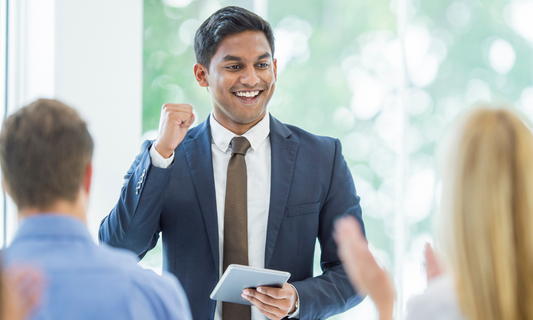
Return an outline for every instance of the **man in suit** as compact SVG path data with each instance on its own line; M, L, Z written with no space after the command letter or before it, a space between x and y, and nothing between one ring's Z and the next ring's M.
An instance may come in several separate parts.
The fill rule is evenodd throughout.
M360 206L351 175L341 152L340 142L335 139L316 136L296 127L282 124L267 112L267 105L275 89L277 61L274 57L274 40L270 25L257 15L239 7L226 7L216 12L201 25L195 36L196 63L193 71L199 86L208 88L214 110L205 122L189 130L194 118L191 105L167 103L163 105L158 138L154 141L146 141L126 176L119 203L102 222L99 235L102 242L132 250L141 257L156 245L160 232L162 233L164 268L177 276L186 291L194 319L280 319L284 318L323 319L351 308L362 300L352 288L340 263L332 234L335 217L351 214L362 223ZM232 263L291 272L289 282L281 288L244 289L243 294L256 308L212 301L209 296L226 267ZM323 274L313 279L313 262L315 243L318 237L322 249L321 264Z

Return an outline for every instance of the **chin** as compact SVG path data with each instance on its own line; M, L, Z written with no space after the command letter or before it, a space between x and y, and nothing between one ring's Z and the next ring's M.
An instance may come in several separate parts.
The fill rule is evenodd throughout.
M261 118L262 118L263 113L265 113L266 109L261 112L256 112L252 114L246 113L239 115L241 116L236 117L236 122L243 124L249 124L254 122Z

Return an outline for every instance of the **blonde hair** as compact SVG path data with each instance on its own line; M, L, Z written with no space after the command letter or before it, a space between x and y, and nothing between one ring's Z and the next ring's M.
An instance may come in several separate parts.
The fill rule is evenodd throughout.
M448 174L443 177L443 207L445 247L455 279L459 303L464 316L470 320L533 319L533 135L523 121L509 110L482 108L476 109L463 119L456 136L450 153Z

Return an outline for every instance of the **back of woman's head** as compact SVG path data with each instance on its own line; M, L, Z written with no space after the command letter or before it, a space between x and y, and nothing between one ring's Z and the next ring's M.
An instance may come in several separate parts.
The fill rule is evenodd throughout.
M447 174L443 178L444 187L443 202L444 227L448 253L456 281L460 307L468 320L515 319L533 319L533 136L522 120L513 113L504 109L477 108L464 118L457 131L450 150Z

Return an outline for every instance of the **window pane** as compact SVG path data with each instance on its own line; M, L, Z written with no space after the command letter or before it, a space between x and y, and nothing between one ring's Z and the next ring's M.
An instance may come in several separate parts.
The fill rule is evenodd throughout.
M403 272L395 275L404 304L413 294L421 292L426 284L423 266L423 248L426 242L433 242L433 219L438 207L439 178L436 162L436 149L446 127L460 114L476 103L483 102L499 105L514 105L528 116L533 118L533 98L531 46L533 42L533 29L530 22L533 15L533 1L464 1L376 0L259 0L251 1L175 0L145 0L144 95L144 131L157 130L161 105L165 102L187 102L194 106L198 121L202 121L212 109L208 93L196 84L191 70L195 60L191 41L199 24L215 10L227 5L239 5L252 10L258 7L275 30L278 77L275 93L269 105L269 111L280 120L300 127L313 133L339 138L361 200L366 229L372 251L387 269ZM360 306L332 319L376 319L377 315L371 302L367 298ZM319 274L319 249L317 245L315 274ZM407 116L405 126L399 116L403 111ZM405 250L395 244L405 239ZM397 169L404 165L406 171L404 176Z
M425 288L424 270L420 267L423 261L421 253L425 242L431 239L434 227L431 219L437 211L439 186L436 154L438 142L441 138L444 130L456 117L475 104L490 103L496 105L515 105L528 115L532 116L533 88L531 84L531 41L533 37L533 29L529 28L533 9L533 1L520 2L483 0L479 1L411 1L409 8L409 17L405 33L405 59L410 86L406 95L406 106L409 114L408 141L407 149L410 155L404 206L408 225L406 258L404 268L404 296L409 296Z

